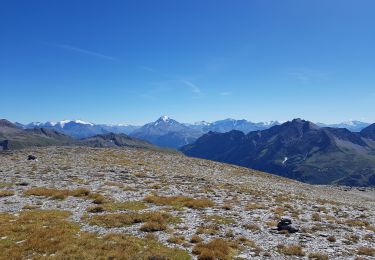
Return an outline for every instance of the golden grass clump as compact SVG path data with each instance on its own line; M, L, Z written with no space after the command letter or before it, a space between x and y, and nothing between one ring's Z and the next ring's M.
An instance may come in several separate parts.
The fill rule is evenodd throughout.
M0 233L3 237L0 244L1 257L5 259L43 259L51 257L58 259L123 259L127 260L134 259L166 259L177 260L181 259L186 260L190 259L189 254L183 250L169 248L152 239L142 239L124 234L107 234L101 237L95 233L81 232L78 224L67 221L66 219L70 214L69 212L53 210L52 211L36 210L34 211L22 211L18 217L11 214L4 213L0 214Z
M185 241L185 237L183 236L172 236L170 237L169 237L167 241L170 243L177 244L183 244Z
M283 254L285 255L304 256L305 254L301 246L299 245L283 245L281 244L277 246L278 251Z
M361 226L365 227L369 226L369 223L367 221L356 219L348 219L350 220L346 220L345 223L346 224L349 226L358 226L362 227Z
M191 243L198 243L203 241L203 240L200 236L196 235L193 235L190 240Z
M310 253L308 256L309 259L320 260L327 260L330 258L325 254L317 252L312 252L314 253Z
M329 242L336 242L336 237L332 235L330 236L328 236L327 239Z
M74 190L64 189L49 188L41 187L36 187L25 191L24 194L26 196L38 196L49 197L52 199L57 199L61 200L64 199L69 196L80 197L85 197L90 195L90 191L87 189L83 188L79 188Z
M201 260L214 260L218 259L225 260L230 259L232 252L233 254L233 250L231 247L231 243L225 240L221 239L214 239L206 243L200 243L196 244L192 250L192 253L198 255L198 259Z
M245 210L252 211L250 210L265 209L265 205L257 203L248 203L250 204L246 205Z
M8 190L1 190L0 193L0 197L4 197L13 196L15 194L14 191Z
M197 234L201 234L216 235L220 230L220 226L216 224L211 224L207 225L203 225L198 227L196 233Z
M359 246L358 251L357 253L360 255L373 256L375 255L375 248L373 247L360 247Z
M244 236L239 236L237 240L241 243L252 248L252 252L253 251L257 254L255 255L259 255L259 253L263 250L253 241L248 239Z
M261 229L258 225L254 224L246 224L242 226L245 228L245 229L253 231L253 232L260 231Z
M319 214L315 212L315 213L312 214L311 219L314 221L321 221L322 220Z
M165 196L149 195L144 198L145 203L146 202L151 203L158 205L166 205L171 206L177 208L186 207L196 209L200 209L215 206L214 202L210 200L205 198L197 199L185 196L171 196L169 197Z

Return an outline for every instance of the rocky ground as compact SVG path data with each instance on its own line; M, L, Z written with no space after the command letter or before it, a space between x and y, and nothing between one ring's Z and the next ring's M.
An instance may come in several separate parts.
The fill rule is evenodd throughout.
M285 259L375 259L375 191L371 189L323 186L314 186L239 167L203 160L191 158L175 153L137 149L100 149L77 147L51 147L30 149L0 153L0 259L55 258L106 258L143 259ZM113 251L103 245L116 236L112 248L121 247L119 235L128 234L134 243L131 253ZM277 224L283 216L290 219L299 232L291 233L286 230L277 231ZM32 236L33 228L43 236L50 236L48 242L35 242ZM62 245L58 235L75 242L92 253L80 251L69 241ZM28 155L35 155L38 160L27 160ZM66 216L62 218L60 212L68 212ZM69 232L61 227L70 226ZM39 219L44 226L37 226ZM54 217L59 227L54 226ZM95 243L100 246L88 246Z

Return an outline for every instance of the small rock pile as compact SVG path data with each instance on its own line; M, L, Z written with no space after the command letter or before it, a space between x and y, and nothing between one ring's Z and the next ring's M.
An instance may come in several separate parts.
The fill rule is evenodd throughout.
M282 217L277 226L277 230L280 231L288 231L290 233L295 233L299 231L299 228L294 225L292 225L292 220L290 218L286 217Z

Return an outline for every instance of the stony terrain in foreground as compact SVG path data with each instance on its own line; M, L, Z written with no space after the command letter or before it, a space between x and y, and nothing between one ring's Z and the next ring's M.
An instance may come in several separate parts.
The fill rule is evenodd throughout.
M154 259L265 259L375 259L375 191L370 189L365 190L324 186L314 186L239 167L204 160L189 158L179 154L138 149L100 149L77 147L48 147L0 153L0 259ZM277 222L284 216L288 216L299 229L295 234L276 230ZM38 160L26 160L29 154L36 156Z

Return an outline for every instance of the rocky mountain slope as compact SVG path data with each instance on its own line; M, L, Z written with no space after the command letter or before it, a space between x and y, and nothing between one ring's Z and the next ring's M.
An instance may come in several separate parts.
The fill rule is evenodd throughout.
M223 133L228 132L233 130L237 130L245 133L246 134L252 131L263 130L279 124L277 121L263 122L256 123L242 119L243 120L229 119L225 119L223 120L215 121L215 122L208 124L204 125L202 128L202 132L206 133L210 131Z
M265 171L310 183L352 185L362 186L375 185L375 142L365 137L343 128L322 128L310 122L299 119L261 131L254 131L246 135L238 131L233 131L226 133L217 133L211 132L201 137L193 144L183 147L182 150L186 155L225 162ZM366 133L372 131L362 130Z
M54 130L48 129L20 129L14 124L4 119L0 120L0 150L17 149L32 146L38 146L61 145L68 145L76 143L72 138L66 135Z
M166 116L162 116L157 120L155 122L149 123L136 130L130 134L133 137L144 140L148 141L158 146L163 147L178 148L184 145L194 142L202 133L179 122Z
M130 136L123 134L107 133L109 134L95 135L97 136L90 137L80 140L80 144L85 146L96 147L106 148L115 147L127 147L150 148L156 148L155 146L145 141L130 137Z
M147 142L122 134L108 133L94 136L78 140L74 139L69 136L55 130L43 128L21 129L14 124L6 120L0 120L0 150L8 150L19 149L27 147L41 147L55 145L63 146L68 145L73 146L107 147L132 147L154 149L161 149Z
M361 136L372 140L375 141L375 123L367 127L362 130L361 130L360 134Z
M4 152L0 154L0 258L9 259L41 258L46 259L171 259L175 260L194 259L373 259L375 243L375 191L343 187L315 186L236 166L187 157L179 154L131 148L115 149L99 149L79 147L50 147ZM290 219L294 228L283 229ZM31 153L38 161L26 160Z

